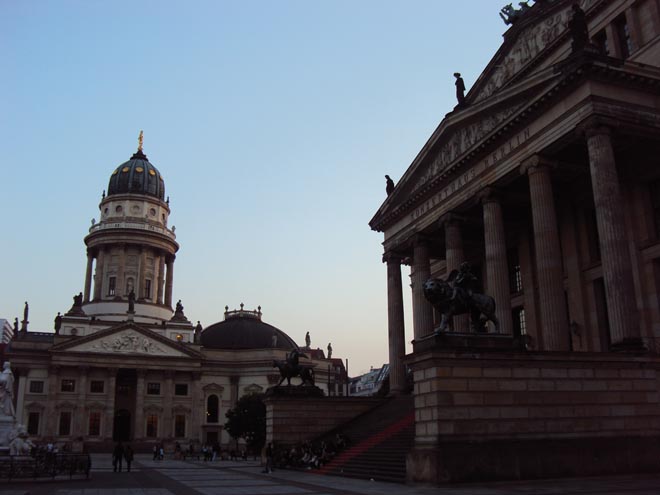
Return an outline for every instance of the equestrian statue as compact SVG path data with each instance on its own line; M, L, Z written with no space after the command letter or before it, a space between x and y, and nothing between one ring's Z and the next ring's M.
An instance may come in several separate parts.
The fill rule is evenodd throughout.
M287 354L285 361L277 360L273 361L273 367L277 367L280 372L281 378L277 386L281 385L286 378L288 386L291 386L290 379L297 376L302 379L301 386L307 384L314 386L314 372L312 368L308 366L299 365L299 358L302 357L307 358L306 354L301 354L299 350L294 348L291 352Z
M499 331L499 322L495 314L495 301L492 297L485 294L478 293L478 280L471 270L470 264L464 261L457 270L452 270L446 281L439 278L432 278L426 281L423 289L425 297L442 316L440 326L436 329L436 333L445 332L449 322L453 316L469 313L471 318L472 331L476 333L484 333L488 331L485 325L488 320L494 323L497 334Z

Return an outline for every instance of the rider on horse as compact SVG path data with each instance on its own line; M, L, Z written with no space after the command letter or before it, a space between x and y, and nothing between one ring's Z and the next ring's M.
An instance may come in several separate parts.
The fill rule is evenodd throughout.
M468 305L472 299L472 294L478 290L477 283L478 285L478 279L471 271L471 265L467 262L462 262L453 281L453 291L450 300L454 301L458 296L460 301L466 305Z

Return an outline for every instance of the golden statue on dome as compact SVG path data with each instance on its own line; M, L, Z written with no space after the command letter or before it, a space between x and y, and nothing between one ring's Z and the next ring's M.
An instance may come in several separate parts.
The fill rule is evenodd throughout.
M143 131L141 130L139 134L138 143L138 151L141 152L143 151Z

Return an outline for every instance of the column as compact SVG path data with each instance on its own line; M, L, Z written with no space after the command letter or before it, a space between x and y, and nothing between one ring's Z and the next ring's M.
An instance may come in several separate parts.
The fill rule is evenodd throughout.
M202 397L201 378L201 372L191 372L191 397L192 407L190 428L188 437L194 440L198 440L202 441L201 430L201 416L205 410L204 406L200 399Z
M165 305L172 308L172 299L173 277L173 265L175 257L172 254L167 260L166 284L165 293Z
M420 238L415 243L413 253L412 294L414 338L418 340L433 333L433 308L430 302L428 302L424 296L423 289L424 284L430 277L430 248L427 240Z
M163 304L163 286L164 282L165 262L165 255L161 252L158 258L158 267L157 290L157 304Z
M465 261L461 225L462 218L456 214L450 213L442 217L440 223L444 225L445 235L446 265L446 269L447 277L453 269L458 269L461 263ZM455 332L466 333L470 330L469 315L454 316L452 327Z
M116 287L116 296L120 297L129 295L125 292L126 288L125 273L126 251L126 246L122 243L119 250L119 262L117 278Z
M560 243L552 184L550 163L539 156L532 156L522 164L521 172L528 174L531 203L534 237L534 243L536 250L536 263L539 298L542 303L539 307L541 327L543 335L544 350L555 351L566 351L570 349L567 317L563 281L563 270Z
M496 315L500 324L500 333L511 334L513 329L511 311L509 278L504 225L501 205L493 189L489 187L482 192L481 197L483 208L486 268L487 288L486 293L495 299L496 307Z
M163 403L163 421L162 436L165 438L172 438L174 433L173 430L172 416L173 400L173 393L174 371L168 370L164 372L165 380Z
M146 266L147 250L143 246L140 250L139 273L138 282L137 282L135 291L136 295L136 300L144 299L145 291Z
M60 372L60 366L50 366L48 370L48 393L44 419L44 428L41 430L44 436L57 436L57 426L58 418L56 412L59 388Z
M105 414L103 429L104 436L107 441L112 440L114 425L115 406L116 384L116 378L118 370L117 368L109 368L107 374L108 380Z
M87 249L87 264L85 280L84 291L84 302L89 302L90 300L92 279L94 257L91 249Z
M636 305L631 267L631 261L626 234L621 196L610 132L608 128L593 121L586 131L587 143L600 247L607 308L613 350L638 349L643 348L636 312Z
M405 392L406 386L406 375L405 366L402 359L405 354L405 331L403 297L401 273L401 257L395 255L387 252L383 258L387 265L388 311L388 340L389 344L390 382L390 395L399 395Z
M79 372L77 381L78 391L78 401L76 409L76 414L77 418L72 426L72 432L75 437L87 435L86 425L87 427L86 407L85 409L87 390L87 378L90 370L89 366L79 366L78 369Z
M16 410L15 408L16 416L16 421L21 424L27 425L27 418L24 414L25 394L26 394L29 369L25 367L21 367L23 368L18 368L14 371L18 374L18 382L17 393Z
M140 440L144 438L145 434L144 406L145 390L145 384L146 370L142 369L138 369L137 372L136 393L135 408L134 439L135 440Z
M96 272L94 278L94 300L100 300L102 296L102 292L104 273L104 248L99 248L97 255L96 268Z

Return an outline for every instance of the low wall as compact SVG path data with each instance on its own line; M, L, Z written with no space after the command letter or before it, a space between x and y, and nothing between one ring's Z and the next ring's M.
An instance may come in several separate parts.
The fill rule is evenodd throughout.
M653 471L660 471L660 407L658 390L659 358L606 353L476 352L470 354L436 351L415 352L407 358L414 372L416 424L415 447L408 457L408 477L410 481L433 482L534 478Z
M356 397L299 397L273 396L266 398L267 416L266 420L267 442L272 442L278 445L291 445L312 440L332 430L383 402L383 399Z

